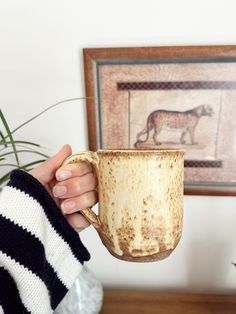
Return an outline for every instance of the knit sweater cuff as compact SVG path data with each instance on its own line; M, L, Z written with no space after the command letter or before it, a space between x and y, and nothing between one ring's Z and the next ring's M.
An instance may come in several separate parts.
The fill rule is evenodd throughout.
M8 185L9 186L19 190L27 194L37 201L42 207L48 219L53 227L63 238L70 246L74 254L78 259L82 263L89 260L90 256L87 250L82 243L78 234L68 223L53 199L43 185L36 179L32 176L26 172L19 170L14 170L11 175Z
M61 301L76 279L81 270L81 264L85 261L89 260L90 256L87 250L82 243L78 234L68 223L51 196L40 182L27 173L19 170L14 170L11 175L10 181L0 195L0 266L9 272L9 277L15 282L17 289L16 291L20 291L20 297L24 307L30 312L39 313L51 313ZM13 295L5 306L12 305ZM1 303L1 292L0 294L0 305Z

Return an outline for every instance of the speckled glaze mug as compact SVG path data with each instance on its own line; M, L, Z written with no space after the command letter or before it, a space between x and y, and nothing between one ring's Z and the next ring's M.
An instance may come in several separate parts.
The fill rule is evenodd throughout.
M99 212L97 216L89 207L81 212L87 218L96 229L103 243L112 255L120 259L135 262L145 262L161 260L165 258L174 250L180 239L182 231L183 209L183 185L184 153L182 150L170 149L159 149L155 150L100 150L96 152L85 152L73 155L65 160L65 164L85 161L92 164L96 172L98 179L99 205Z

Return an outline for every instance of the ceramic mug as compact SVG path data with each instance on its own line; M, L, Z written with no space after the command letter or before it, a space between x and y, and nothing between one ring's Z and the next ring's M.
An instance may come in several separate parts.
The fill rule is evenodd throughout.
M65 160L64 164L73 163L84 161L91 163L95 169L98 179L99 211L97 216L90 208L80 211L96 229L103 243L112 255L123 260L139 262L156 261L165 258L174 250L180 239L182 231L183 211L183 184L184 154L183 150L173 149L157 149L155 150L99 150L96 152L85 152L73 155L69 157Z

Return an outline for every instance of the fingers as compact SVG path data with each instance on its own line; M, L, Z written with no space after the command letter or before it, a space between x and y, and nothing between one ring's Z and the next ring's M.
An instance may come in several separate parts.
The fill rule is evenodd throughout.
M84 216L80 213L77 212L69 215L66 215L66 218L68 222L71 226L73 228L78 230L76 231L81 231L85 228L89 226L90 224Z
M94 173L88 173L82 176L73 177L67 180L57 183L53 189L53 192L54 196L62 199L71 198L78 196L96 189L97 185L97 179Z
M92 167L89 163L85 162L79 162L81 163L74 164L70 164L64 165L57 170L56 175L56 179L59 181L63 181L70 178L80 176L82 176L93 171Z
M53 194L56 199L60 199L61 201L60 207L66 218L68 222L73 228L78 229L83 229L90 225L86 218L78 211L91 207L97 203L98 197L96 189L98 184L96 175L93 172L92 166L88 163L84 162L80 162L80 163L64 165L57 170L56 175L57 182L53 188Z
M98 198L96 190L91 192L85 193L81 195L74 198L64 200L61 204L61 209L64 214L67 221L71 226L71 227L75 229L79 232L90 225L90 224L86 218L80 212L80 210L87 209L85 208L91 207L97 203Z
M96 191L91 191L86 193L85 193L76 197L71 198L64 200L61 204L61 208L64 213L67 214L75 213L75 212L94 206L97 202L98 197Z

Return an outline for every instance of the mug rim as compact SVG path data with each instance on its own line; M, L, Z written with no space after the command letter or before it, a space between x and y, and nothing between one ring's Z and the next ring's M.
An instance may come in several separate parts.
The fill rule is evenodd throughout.
M178 153L185 154L185 150L184 149L172 148L165 148L149 149L151 148L143 149L129 149L123 148L125 149L119 148L121 149L101 149L97 150L97 153L111 153L109 154L116 153L153 153Z

